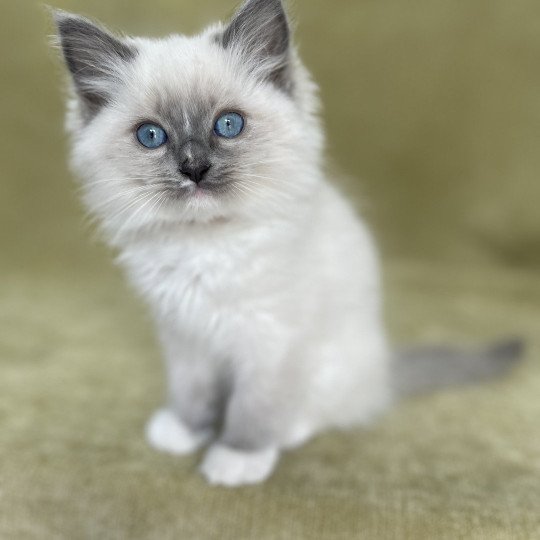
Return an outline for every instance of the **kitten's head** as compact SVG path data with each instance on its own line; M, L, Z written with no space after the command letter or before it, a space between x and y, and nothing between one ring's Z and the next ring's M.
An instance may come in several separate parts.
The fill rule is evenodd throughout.
M317 174L322 135L316 117L317 106L313 84L298 60L290 41L290 28L280 0L247 0L227 25L214 25L196 37L173 35L163 39L119 38L84 18L62 12L55 12L60 44L72 78L73 96L69 106L68 127L73 136L73 164L82 181L85 199L90 209L112 234L171 223L202 222L239 217L257 217L286 211L310 196Z

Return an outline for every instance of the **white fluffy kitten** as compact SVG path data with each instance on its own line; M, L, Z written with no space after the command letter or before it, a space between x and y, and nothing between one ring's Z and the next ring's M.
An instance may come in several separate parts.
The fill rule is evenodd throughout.
M428 363L407 363L418 370L392 369L382 317L378 262L370 233L345 200L329 183L320 164L323 136L317 116L316 89L290 43L287 17L279 0L247 0L228 25L214 25L196 37L172 36L163 39L119 38L81 17L61 12L55 14L64 56L72 77L74 93L69 105L68 126L73 136L72 165L83 180L85 204L99 220L109 243L121 252L119 258L132 283L149 304L165 356L169 390L166 406L154 414L147 427L148 440L155 448L181 455L210 442L200 470L211 483L234 486L262 481L270 475L282 449L295 447L325 428L366 424L387 407L394 397L391 379L405 381L408 389L462 379L465 375L436 376L440 381L420 379ZM491 371L479 361L477 372Z

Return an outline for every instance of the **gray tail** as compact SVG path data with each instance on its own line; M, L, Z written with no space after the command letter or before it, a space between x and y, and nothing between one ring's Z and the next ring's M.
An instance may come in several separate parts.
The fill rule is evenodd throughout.
M392 372L394 389L399 397L405 397L417 394L426 393L445 387L475 383L499 377L507 373L522 358L525 348L523 340L517 339L510 339L478 349L469 351L452 347L434 346L427 346L395 352Z

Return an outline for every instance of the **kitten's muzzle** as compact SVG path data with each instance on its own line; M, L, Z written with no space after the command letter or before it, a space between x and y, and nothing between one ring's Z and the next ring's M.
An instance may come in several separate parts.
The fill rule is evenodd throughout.
M208 161L204 159L192 158L186 157L180 165L179 170L182 175L188 178L195 183L198 184L203 180L210 169L212 165Z
M180 165L180 170L181 174L185 176L198 185L202 181L211 167L210 163L205 162L201 163L194 163L186 160Z

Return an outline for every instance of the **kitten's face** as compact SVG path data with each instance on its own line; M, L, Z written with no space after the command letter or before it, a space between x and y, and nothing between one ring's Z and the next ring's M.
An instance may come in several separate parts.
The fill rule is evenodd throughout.
M132 39L119 41L84 19L60 14L58 21L65 58L73 76L77 97L71 111L71 128L74 133L74 164L84 180L85 198L90 208L111 228L126 229L174 221L208 221L240 215L265 213L273 209L277 212L310 192L310 184L316 175L301 173L316 168L320 138L316 122L299 101L289 45L287 21L279 1L249 0L227 27L215 26L196 38L174 36L161 40ZM305 83L299 74L297 84Z

